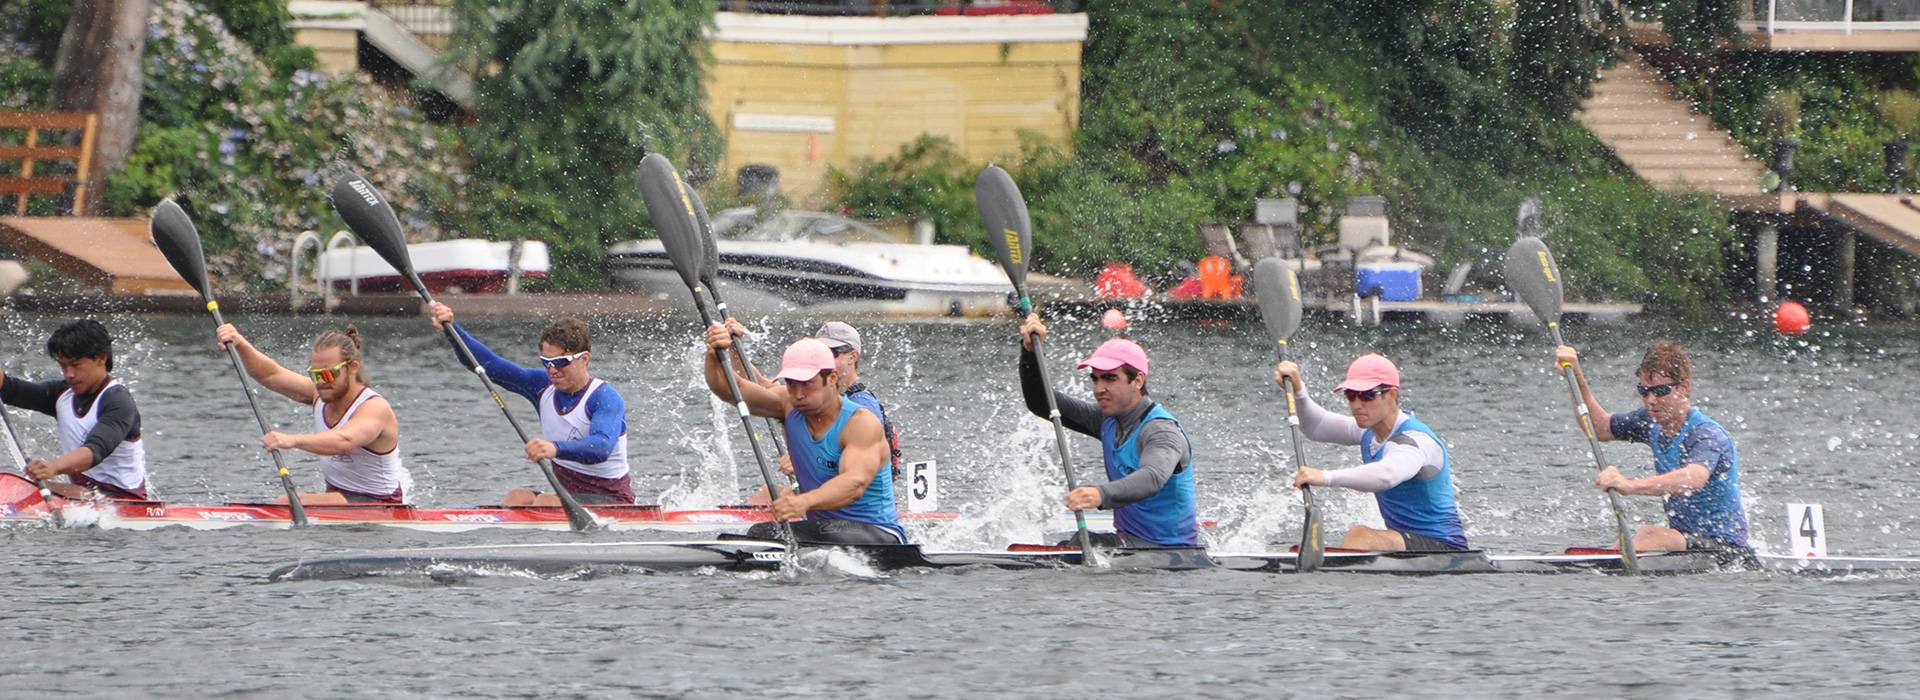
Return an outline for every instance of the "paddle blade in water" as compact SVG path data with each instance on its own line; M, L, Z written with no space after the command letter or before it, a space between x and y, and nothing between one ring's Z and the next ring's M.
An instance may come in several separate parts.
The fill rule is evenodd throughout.
M1301 295L1296 272L1277 256L1261 259L1255 266L1253 274L1256 298L1266 327L1274 341L1285 344L1299 328L1303 312Z
M426 289L411 264L406 241L395 213L387 201L369 181L357 174L349 173L338 180L330 192L333 206L348 226L361 241L373 249L390 265L398 271L418 290Z
M997 259L1017 290L1025 290L1026 272L1031 257L1032 235L1028 210L1017 185L1006 171L997 166L989 165L976 178L975 196L988 237L993 246Z
M639 167L640 188L652 223L673 265L688 288L697 288L706 253L698 228L698 220L689 191L669 161L657 152L644 157Z
M154 210L150 224L150 234L153 241L176 272L200 293L203 299L211 301L213 297L206 270L201 242L194 224L181 207L170 198L162 201Z
M1563 292L1558 268L1544 242L1537 237L1522 236L1507 251L1505 262L1506 283L1524 301L1543 324L1557 324L1563 301Z

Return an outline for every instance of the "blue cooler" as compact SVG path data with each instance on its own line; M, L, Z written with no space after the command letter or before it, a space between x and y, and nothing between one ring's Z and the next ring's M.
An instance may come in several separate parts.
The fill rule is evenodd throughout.
M1355 294L1365 296L1376 293L1385 301L1416 301L1421 295L1421 266L1411 262L1379 262L1358 265L1355 269Z

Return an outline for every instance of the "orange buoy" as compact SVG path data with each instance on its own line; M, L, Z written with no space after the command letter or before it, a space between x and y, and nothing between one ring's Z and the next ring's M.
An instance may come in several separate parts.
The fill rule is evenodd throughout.
M1809 330L1811 324L1809 314L1805 306L1796 301L1786 300L1777 307L1774 316L1776 330L1781 334L1795 335L1802 334Z
M1111 331L1120 331L1125 330L1128 326L1128 320L1120 309L1114 308L1109 308L1103 315L1101 323L1104 328Z

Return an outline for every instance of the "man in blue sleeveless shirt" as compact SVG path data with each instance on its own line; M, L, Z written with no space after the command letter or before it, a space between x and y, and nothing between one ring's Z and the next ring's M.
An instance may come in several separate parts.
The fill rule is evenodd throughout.
M831 350L835 361L835 385L844 397L871 411L881 422L889 450L890 476L897 485L901 477L901 453L898 433L884 406L859 376L859 368L863 353L860 333L849 324L839 321L831 321L822 325L813 335ZM730 316L725 322L732 336L741 338L747 334L745 326ZM764 485L747 502L754 505L763 505L772 501ZM794 472L790 456L783 454L780 459L779 472L791 476ZM774 381L765 379L757 367L748 367L750 375L761 378L761 384L771 389L779 389Z
M869 410L842 395L835 380L835 357L827 345L816 339L804 338L787 347L776 379L784 384L784 392L764 386L741 374L734 364L723 370L715 355L732 348L733 334L726 325L715 324L708 329L705 374L709 388L724 401L735 402L724 372L733 371L743 399L752 415L784 419L788 450L800 488L798 492L784 487L769 508L776 521L791 521L797 540L817 544L900 544L906 541L895 503L890 469L886 469L887 448L880 420ZM779 531L774 523L760 523L750 529L748 535L773 539Z
M1346 398L1353 417L1343 417L1328 412L1310 398L1295 362L1283 361L1275 368L1274 379L1284 387L1290 379L1298 400L1301 434L1314 441L1360 446L1363 465L1346 469L1323 470L1301 465L1294 479L1295 487L1330 486L1374 493L1386 530L1357 524L1350 527L1340 547L1377 551L1443 551L1469 548L1458 510L1449 456L1444 444L1433 431L1399 406L1401 378L1396 366L1385 356L1369 353L1352 361L1344 381L1334 388Z
M1637 370L1637 391L1644 405L1628 414L1608 414L1591 392L1574 347L1560 346L1555 353L1558 363L1573 370L1596 436L1601 442L1619 439L1648 444L1653 450L1655 476L1629 479L1609 464L1594 481L1598 487L1627 495L1663 497L1669 526L1642 525L1634 536L1634 548L1639 551L1668 551L1688 549L1747 549L1747 521L1741 501L1737 455L1729 433L1719 424L1690 406L1692 366L1683 348L1671 341L1658 341L1646 351Z
M1150 366L1145 351L1131 339L1109 339L1076 367L1090 370L1094 399L1090 402L1054 391L1063 427L1100 439L1108 482L1074 489L1065 496L1066 507L1077 511L1092 508L1113 509L1117 534L1095 533L1095 543L1106 546L1146 547L1199 546L1191 445L1185 432L1173 415L1148 396L1146 381ZM1049 417L1045 392L1053 390L1040 382L1038 359L1032 351L1032 338L1046 339L1047 329L1036 314L1030 314L1021 327L1022 349L1019 366L1023 394L1030 411L1043 418Z

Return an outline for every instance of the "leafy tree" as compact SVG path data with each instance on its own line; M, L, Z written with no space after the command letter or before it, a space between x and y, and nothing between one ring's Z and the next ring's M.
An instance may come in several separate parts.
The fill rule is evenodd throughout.
M554 255L555 283L566 288L604 284L604 245L646 233L646 215L633 171L648 152L662 152L696 183L711 173L722 146L718 131L704 108L705 30L712 22L712 3L663 0L461 0L455 6L457 28L448 59L477 76L475 119L462 133L471 161L467 192L471 214L454 222L470 234L502 239L538 239L547 242Z

